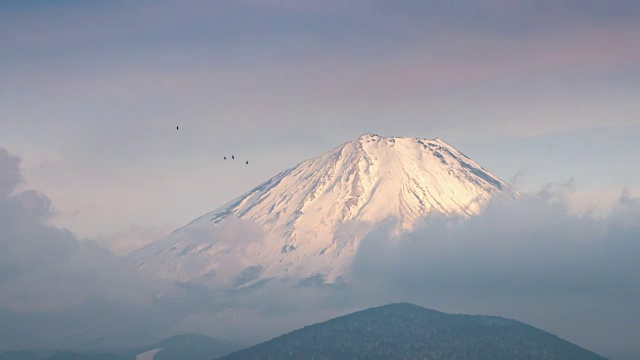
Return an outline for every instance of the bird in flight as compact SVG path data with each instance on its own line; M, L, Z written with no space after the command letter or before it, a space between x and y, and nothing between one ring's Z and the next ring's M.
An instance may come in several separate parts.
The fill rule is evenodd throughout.
M234 155L232 155L232 159L235 159Z
M224 158L225 161L227 159L225 155Z
M179 126L176 126L176 130L179 130Z
M250 162L246 161L246 165L248 165L248 163Z

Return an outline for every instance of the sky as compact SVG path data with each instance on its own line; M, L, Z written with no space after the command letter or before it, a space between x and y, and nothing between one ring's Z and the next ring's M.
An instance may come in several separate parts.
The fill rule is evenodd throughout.
M546 183L574 180L576 207L610 206L624 189L640 190L640 171L632 165L634 155L640 153L640 103L640 49L636 44L640 31L640 4L630 0L600 2L568 1L399 1L322 1L139 1L135 2L63 1L8 1L0 3L0 144L22 158L23 187L41 190L51 198L57 212L52 221L84 238L100 238L103 243L126 243L133 238L154 239L213 209L285 169L366 133L443 139L503 179L516 180L520 191L535 191ZM251 166L230 165L221 159L234 153Z
M500 312L555 331L583 345L596 342L602 349L621 348L640 352L632 343L639 331L630 310L638 298L637 266L627 254L637 254L637 196L640 191L640 141L640 3L636 1L530 0L428 1L209 1L143 0L134 2L61 0L54 2L7 0L0 2L0 223L0 266L0 319L14 319L24 310L59 311L52 317L69 318L70 305L91 304L72 310L77 318L106 314L100 328L114 326L108 308L117 302L123 318L147 324L160 313L185 314L186 306L206 306L211 294L197 286L180 289L127 276L104 246L119 255L170 232L284 170L365 133L393 136L439 137L527 195L517 209L497 207L478 223L448 235L453 246L442 250L442 260L425 270L418 260L405 262L407 249L392 250L382 264L390 270L352 296L389 300L381 293L390 289L422 305L485 313ZM472 286L480 274L494 274L514 264L500 262L468 272L472 267L448 268L449 259L466 262L468 253L461 252L469 233L481 233L497 242L506 234L535 238L547 227L557 231L548 237L578 239L586 234L575 229L583 224L590 232L588 247L566 243L556 258L548 259L549 243L538 244L531 259L519 248L504 248L504 254L522 260L513 275L531 273L537 261L551 263L560 275L566 262L586 271L593 262L607 269L592 283L575 274L549 284L550 274L533 272L529 292L517 288L499 304L490 292L505 290L492 283L483 292ZM456 274L455 282L482 301L473 306L465 302L446 308L455 291L438 298L410 292L397 274L416 269ZM551 184L565 184L560 208L530 200ZM512 212L541 218L518 229L502 227L493 216ZM628 336L610 340L583 322L601 322L613 333L619 323ZM187 330L209 318L196 315L187 320L163 319ZM262 295L271 300L263 313L277 312L279 290ZM354 271L373 268L365 246ZM441 288L440 277L416 277L415 282ZM529 312L508 307L525 297L532 299ZM329 291L323 310L347 296ZM166 304L153 302L159 287L170 295ZM438 226L407 235L409 240L441 230ZM59 278L74 278L76 288L57 286ZM604 213L592 218L580 212L595 206ZM558 314L542 315L545 304L557 305ZM294 325L266 323L265 328L289 329ZM313 292L291 296L296 300L315 297ZM296 325L309 324L310 317L296 317ZM574 308L563 323L557 315ZM481 251L475 262L491 257ZM222 160L233 154L239 161ZM30 258L37 266L24 266Z

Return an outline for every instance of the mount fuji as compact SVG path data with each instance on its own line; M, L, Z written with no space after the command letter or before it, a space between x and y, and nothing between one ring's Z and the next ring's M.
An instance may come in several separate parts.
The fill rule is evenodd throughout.
M328 283L342 281L362 240L377 224L392 220L397 234L411 229L421 220L432 214L458 215L468 217L478 213L489 199L496 196L513 198L518 195L510 186L440 139L385 137L366 133L357 139L345 143L327 152L282 172L230 202L198 218L168 236L131 253L126 260L133 268L151 270L161 277L181 281L201 280L227 287L243 288L271 278L314 279Z

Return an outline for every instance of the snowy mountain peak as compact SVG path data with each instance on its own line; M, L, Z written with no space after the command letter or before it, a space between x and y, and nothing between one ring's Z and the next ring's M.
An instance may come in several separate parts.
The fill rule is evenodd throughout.
M387 219L397 220L399 231L410 229L421 219L432 213L455 214L470 216L478 212L488 199L496 195L514 197L515 193L507 184L481 167L459 151L441 140L404 137L384 137L374 134L364 134L357 139L343 144L327 152L284 171L227 204L198 218L166 239L135 252L131 257L136 265L142 267L149 266L164 276L185 280L214 273L220 279L225 278L226 283L238 286L273 277L291 277L300 279L318 276L331 283L345 274L362 238L378 223ZM257 224L266 234L263 239L248 246L243 242L233 242L226 239L186 239L179 235L197 229L207 229L223 225L231 219L243 219ZM243 272L230 276L221 264L232 253L242 265ZM186 262L203 264L197 267L185 266ZM238 275L248 281L238 284ZM247 268L252 273L247 277Z

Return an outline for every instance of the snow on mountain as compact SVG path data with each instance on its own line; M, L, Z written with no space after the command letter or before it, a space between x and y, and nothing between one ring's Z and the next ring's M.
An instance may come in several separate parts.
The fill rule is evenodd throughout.
M497 195L511 197L518 195L507 184L484 169L459 151L439 139L399 138L366 134L283 172L221 207L204 215L168 236L132 253L127 259L134 267L150 269L161 276L182 281L197 279L213 279L217 284L234 287L248 286L261 280L276 277L287 277L296 279L321 278L327 282L334 282L345 274L362 239L376 224L388 219L396 220L398 231L411 229L418 221L432 213L455 214L470 216L478 212L489 198Z

